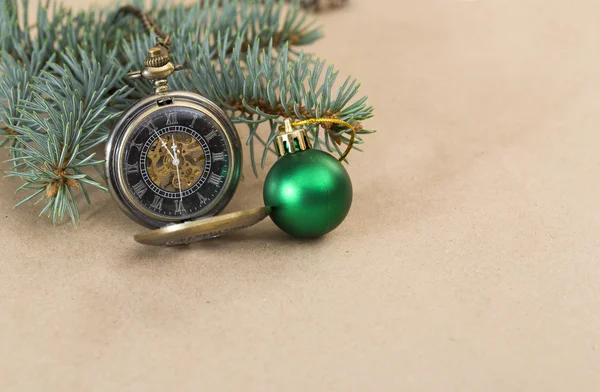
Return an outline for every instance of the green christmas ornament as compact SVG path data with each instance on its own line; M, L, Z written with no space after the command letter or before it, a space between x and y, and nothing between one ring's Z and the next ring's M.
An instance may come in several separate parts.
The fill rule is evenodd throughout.
M349 212L352 202L352 185L350 177L340 161L324 151L311 149L310 142L304 129L293 130L291 123L286 121L286 132L278 136L276 142L280 157L270 170L264 183L263 194L265 205L271 208L270 218L282 230L296 237L319 237L333 230L340 225Z

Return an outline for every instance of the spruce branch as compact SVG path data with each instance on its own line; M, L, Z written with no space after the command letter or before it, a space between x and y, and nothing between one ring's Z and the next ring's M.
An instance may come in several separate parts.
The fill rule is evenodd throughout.
M209 2L199 2L190 6L179 5L171 6L164 4L154 9L155 19L160 21L161 29L169 33L178 40L171 48L173 59L185 67L191 67L189 63L197 61L193 54L201 50L210 57L211 62L217 63L220 57L228 58L232 56L237 38L242 40L241 49L245 50L257 40L262 49L270 45L276 50L289 46L303 46L314 42L322 36L320 29L314 26L314 21L309 20L308 16L299 6L289 7L282 1L266 0L264 7L255 2L235 1L231 0L220 3L215 1ZM123 48L126 55L124 61L131 64L142 64L147 54L147 49L153 46L157 38L152 34L143 34L143 29L136 24L139 30L123 42ZM151 93L151 85L135 82L132 86L135 90L134 97L139 99ZM225 47L218 47L224 34L227 38ZM186 85L180 89L190 89Z
M116 48L108 57L108 61L113 60L113 66L101 68L101 63L82 49L74 53L68 52L61 56L62 64L48 62L48 71L43 71L32 79L30 99L21 101L17 109L18 117L8 116L6 121L14 126L16 144L10 147L13 156L9 160L14 166L6 173L8 177L19 177L24 183L17 191L34 191L17 205L24 203L39 195L38 202L46 199L47 203L41 214L46 213L55 223L64 219L67 214L75 225L80 218L74 191L80 188L89 204L87 186L107 189L83 170L92 166L102 176L102 161L95 158L94 148L106 141L109 128L107 124L121 112L115 106L126 101L127 91L125 87L117 87L125 72L116 62Z
M0 138L1 136L0 146L18 147L18 141L15 137L20 134L14 128L19 125L19 116L18 108L21 102L30 98L32 91L29 82L29 74L11 57L5 53L3 56L3 62L6 66L0 79Z
M203 95L217 103L227 111L234 122L247 124L249 131L248 143L252 152L250 157L254 172L258 171L254 145L255 139L265 146L259 162L264 169L267 155L267 148L274 140L278 132L278 126L287 118L300 120L319 117L340 119L352 123L357 134L373 133L363 128L362 121L372 117L373 108L366 104L366 97L348 105L357 93L360 86L356 80L348 77L335 94L333 89L339 74L332 65L325 68L325 61L300 53L297 59L291 59L287 44L275 51L272 41L265 50L258 37L253 44L245 48L245 37L238 36L232 44L228 33L217 38L217 62L215 67L207 40L201 45L191 49L188 54L189 72L174 76L176 87L192 86ZM336 151L341 154L339 144L349 141L344 135L351 131L338 129L334 124L324 123L322 135L319 126L312 126L309 131L316 147L320 148L323 144L331 152ZM258 124L269 122L271 130L268 136L262 138L258 137ZM221 55L230 47L234 47L230 56ZM363 143L362 137L357 137L355 143Z
M4 29L0 39L0 141L9 151L7 176L19 178L22 184L16 191L28 193L17 205L32 201L45 204L41 211L55 223L69 217L75 225L79 219L77 195L80 190L89 204L89 187L104 189L103 159L94 156L94 149L103 145L116 118L127 107L152 91L149 83L125 81L125 72L140 67L156 37L131 18L116 18L117 7L77 12L53 2L36 8L36 24L27 26L29 0L7 0L0 4L0 25ZM304 53L299 48L321 38L321 32L301 6L314 2L274 0L254 1L239 0L207 1L201 0L190 6L176 5L154 0L151 13L161 28L173 37L172 60L184 66L184 70L173 75L170 81L171 88L198 92L221 106L237 124L245 124L249 130L245 138L250 150L254 172L264 166L279 126L285 118L298 119L325 117L350 122L358 135L373 132L363 128L362 122L371 117L373 109L366 103L366 97L358 98L359 84L354 78L347 78L336 88L339 71L319 58ZM348 142L348 132L331 123L308 127L315 147L341 153L341 144ZM143 8L143 0L133 0L134 5ZM358 136L356 144L364 141Z

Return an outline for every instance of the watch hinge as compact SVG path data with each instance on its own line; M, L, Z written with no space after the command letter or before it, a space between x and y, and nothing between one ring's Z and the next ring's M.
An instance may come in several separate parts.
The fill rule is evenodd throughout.
M164 98L157 101L157 103L158 106L164 106L169 105L173 103L173 99L171 98Z

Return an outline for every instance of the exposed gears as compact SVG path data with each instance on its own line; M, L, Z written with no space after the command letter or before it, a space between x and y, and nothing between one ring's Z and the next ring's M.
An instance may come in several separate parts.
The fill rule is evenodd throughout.
M205 156L202 148L199 142L189 134L180 132L172 134L168 134L163 137L164 140L175 140L177 157L179 160L179 178L177 174L177 166L173 164L173 160L167 147L163 146L160 139L157 139L150 148L147 156L149 161L148 168L148 173L152 182L160 188L170 192L183 191L190 188L201 178L205 163Z

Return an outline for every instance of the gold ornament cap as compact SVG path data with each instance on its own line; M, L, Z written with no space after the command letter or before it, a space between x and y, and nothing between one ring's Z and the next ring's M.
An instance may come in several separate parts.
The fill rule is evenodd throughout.
M287 154L291 154L297 152L298 150L303 151L312 148L312 146L305 129L303 128L294 129L289 119L286 119L284 126L286 131L281 133L276 137L275 142L276 148L279 156L283 156Z

